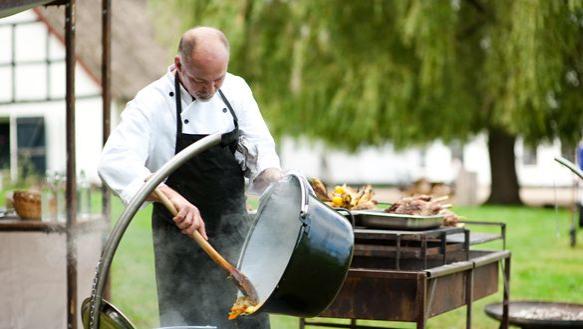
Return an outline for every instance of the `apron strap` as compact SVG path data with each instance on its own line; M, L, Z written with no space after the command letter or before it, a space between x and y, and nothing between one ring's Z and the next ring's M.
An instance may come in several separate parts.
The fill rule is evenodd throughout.
M236 143L240 135L239 128L238 119L230 103L222 91L219 89L218 91L221 98L229 110L231 115L232 115L233 121L235 127L232 131L222 134L221 139L221 146L231 146L233 152L236 147ZM175 154L178 153L178 141L182 132L182 126L181 113L182 111L180 83L177 71L175 75L175 79L176 111L176 133Z
M220 88L218 91L223 101L227 106L233 118L234 125L236 130L240 129L239 128L238 119L230 103Z
M218 91L223 101L227 106L233 118L235 128L231 132L225 133L221 136L221 146L230 146L232 152L234 153L236 149L236 144L240 135L238 119L230 103L222 91L219 89Z
M180 136L182 133L182 125L181 114L182 110L181 97L181 92L179 84L180 84L178 73L177 71L175 74L175 89L174 94L175 92L176 116L176 125L175 148L175 154L179 153L178 146L179 148L179 143L178 143Z

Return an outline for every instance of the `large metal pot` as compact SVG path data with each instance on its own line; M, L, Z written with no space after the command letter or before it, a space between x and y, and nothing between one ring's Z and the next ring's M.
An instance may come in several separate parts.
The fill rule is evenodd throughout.
M99 316L100 318L100 329L135 329L136 327L129 319L129 318L120 311L117 307L105 300L102 300L102 308ZM82 304L82 320L84 329L89 327L89 314L91 299L87 297ZM163 327L157 329L218 329L214 326L173 326L171 327Z
M314 196L303 178L292 174L271 185L262 197L254 224L247 237L238 262L238 267L255 285L260 302L258 311L304 317L313 317L324 311L333 300L344 282L353 256L354 237L351 225L345 218L329 207L321 202Z

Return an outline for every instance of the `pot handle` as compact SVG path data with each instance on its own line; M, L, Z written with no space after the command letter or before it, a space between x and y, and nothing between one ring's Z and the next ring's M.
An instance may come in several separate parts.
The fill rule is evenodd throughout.
M300 210L300 214L301 218L306 218L306 217L308 213L309 201L309 195L310 191L308 188L304 178L300 175L295 173L289 173L289 175L295 177L298 181L300 185L301 195L301 202L302 202Z
M332 208L335 210L340 213L341 212L345 212L349 218L349 220L353 228L357 225L356 224L355 218L351 211L345 208Z

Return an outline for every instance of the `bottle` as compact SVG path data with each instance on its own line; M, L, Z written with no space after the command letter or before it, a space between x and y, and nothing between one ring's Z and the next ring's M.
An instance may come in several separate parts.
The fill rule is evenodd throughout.
M66 179L65 175L55 172L54 178L55 182L55 195L57 206L57 221L62 223L66 222L67 215L66 208L66 197L65 193L66 187Z
M54 178L49 170L47 171L41 189L41 215L42 221L47 222L57 222L57 200L56 195Z
M81 170L77 185L78 187L78 215L79 219L84 220L89 220L91 216L92 211L91 206L91 188L90 183L88 179L84 170Z

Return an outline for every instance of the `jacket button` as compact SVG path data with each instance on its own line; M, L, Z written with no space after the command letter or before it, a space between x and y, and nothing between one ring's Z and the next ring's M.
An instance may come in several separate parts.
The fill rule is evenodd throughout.
M228 111L226 110L228 109L224 108L222 109L223 113L226 113Z
M188 124L189 122L188 118L187 120L186 118L184 121L185 124Z
M174 96L174 92L172 91L167 95L170 95L170 97Z

